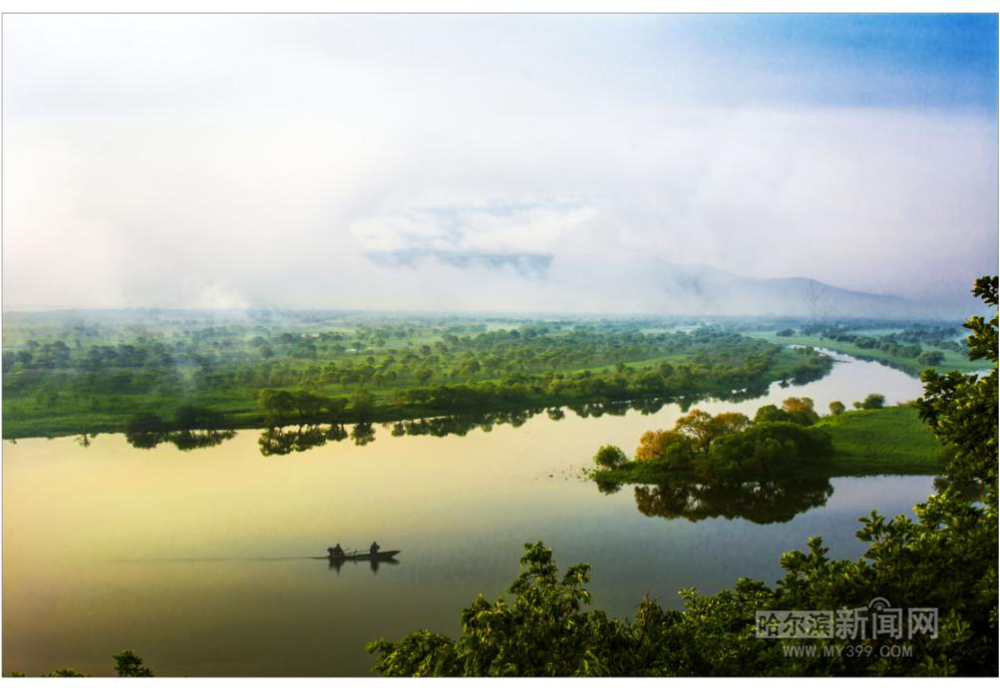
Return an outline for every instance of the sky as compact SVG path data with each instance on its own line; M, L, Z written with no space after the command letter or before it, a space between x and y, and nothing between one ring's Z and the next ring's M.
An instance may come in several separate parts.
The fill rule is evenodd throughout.
M669 312L684 308L683 297L661 289L662 277L690 266L756 278L807 277L836 286L942 304L966 297L974 276L998 271L997 16L985 15L5 15L3 25L3 309L142 307L321 307L350 309Z

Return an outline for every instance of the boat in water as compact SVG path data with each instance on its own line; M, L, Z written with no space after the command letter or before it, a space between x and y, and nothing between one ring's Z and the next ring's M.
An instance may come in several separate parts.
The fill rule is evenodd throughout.
M379 551L374 553L367 551L360 551L346 552L342 554L335 554L330 547L328 550L328 557L330 561L360 561L364 560L379 561L386 561L391 560L400 553L400 550Z

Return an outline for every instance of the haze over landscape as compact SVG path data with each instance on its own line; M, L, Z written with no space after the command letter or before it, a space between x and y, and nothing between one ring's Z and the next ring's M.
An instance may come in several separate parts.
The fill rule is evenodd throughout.
M2 119L2 600L1 676L240 677L481 676L674 678L998 676L998 449L998 14L182 14L158 14L3 14Z
M970 276L997 271L997 23L992 16L407 16L14 16L5 18L4 310L149 307L196 308L316 307L350 309L701 313L724 314L963 316L978 304L968 294Z

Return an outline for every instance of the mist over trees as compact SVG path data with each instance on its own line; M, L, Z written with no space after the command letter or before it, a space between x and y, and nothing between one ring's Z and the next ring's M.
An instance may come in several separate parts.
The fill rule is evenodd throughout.
M831 360L811 350L793 351L713 325L679 329L674 321L653 318L622 320L522 320L436 316L415 318L297 312L280 316L261 314L247 320L211 320L210 315L156 323L133 316L112 321L40 320L5 332L5 435L128 431L143 444L152 443L154 434L196 429L222 430L242 427L371 422L481 411L704 396L749 396L776 380L810 381L827 372Z

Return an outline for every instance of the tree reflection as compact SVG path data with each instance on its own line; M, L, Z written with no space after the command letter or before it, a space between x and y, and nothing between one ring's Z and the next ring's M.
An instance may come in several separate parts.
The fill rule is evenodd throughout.
M351 440L358 446L365 446L375 440L375 430L373 426L370 422L363 422L355 425L350 434Z
M638 401L614 401L607 400L587 403L567 405L567 408L575 413L578 417L585 418L599 418L606 414L618 416L623 415L630 409L637 409L641 410L642 406L650 402L646 400Z
M155 432L141 432L126 432L125 437L127 442L136 449L150 449L154 448L164 441L167 433Z
M657 413L667 404L677 404L683 412L706 398L682 396L637 399L625 401L603 400L557 407L540 407L489 412L480 412L439 416L383 423L382 427L394 437L413 436L464 436L474 430L489 432L498 426L507 425L518 428L537 416L544 415L548 420L557 421L565 419L569 410L582 419L600 418L606 415L621 416L632 410L648 415ZM375 441L376 433L375 424L362 421L349 430L342 424L311 423L287 427L273 426L261 431L257 442L263 456L285 455L323 446L328 442L349 439L357 446L364 446ZM149 424L136 424L126 434L127 442L138 449L150 449L168 441L184 451L215 446L235 436L233 429L185 429L178 431L166 431L159 420L142 421ZM753 399L766 394L766 388L762 390L747 388L719 396L714 400L737 401ZM88 446L90 439L84 434L80 439L81 445ZM194 424L207 424L212 421L199 419ZM616 491L610 484L601 491Z
M644 415L649 415L657 413L666 405L667 401L661 398L656 399L646 399L633 402L631 407Z
M257 440L262 456L283 455L298 452L325 445L329 441L341 441L349 436L343 425L336 424L326 425L301 425L296 428L285 428L273 427L263 431Z
M126 432L125 437L127 442L136 449L152 449L162 443L173 443L180 451L185 451L216 446L236 436L233 429L223 430L186 430L165 432L153 431L146 431ZM88 442L85 446L90 446Z
M475 413L400 421L385 425L391 429L392 436L433 436L437 437L456 436L464 436L469 432L477 429L488 432L498 425L508 424L514 427L519 427L545 409L525 409L527 410L506 411L483 413ZM547 413L552 419L552 410Z
M226 415L200 406L184 404L177 408L172 420L166 420L152 412L139 412L132 416L126 424L125 439L134 448L151 449L165 442L174 444L180 451L188 451L201 448L213 447L236 436ZM86 447L90 445L87 435L82 435L81 444Z
M180 451L186 451L195 449L213 447L218 445L227 440L234 438L236 434L234 430L186 430L171 434L167 441L174 444Z
M636 504L640 512L648 516L657 516L668 519L681 518L694 522L709 518L743 519L760 524L783 523L812 508L824 505L834 491L827 478L805 479L770 479L731 483L709 484L683 479L675 479L665 484L636 486L635 491Z
M622 483L599 479L595 481L599 491L603 494L614 494L621 490L622 486Z

